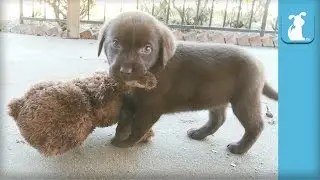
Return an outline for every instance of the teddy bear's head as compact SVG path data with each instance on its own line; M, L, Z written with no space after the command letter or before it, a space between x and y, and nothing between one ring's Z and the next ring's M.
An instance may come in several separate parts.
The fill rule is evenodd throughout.
M41 153L47 156L61 154L80 145L94 129L90 113L91 109L89 100L86 94L78 86L67 83L65 84L54 84L51 86L41 86L41 84L37 84L33 87L22 97L18 99L14 99L9 102L9 115L13 117L19 129L21 134L27 142Z
M43 155L48 156L62 154L82 144L95 127L104 127L112 125L117 122L117 116L122 105L122 93L131 90L132 86L150 89L150 86L155 87L156 79L150 74L144 78L141 82L130 82L129 85L120 83L109 77L103 73L97 73L92 76L85 78L64 82L55 82L51 81L38 83L34 85L27 91L23 97L13 99L8 103L9 114L15 121L22 135L29 144L39 151Z

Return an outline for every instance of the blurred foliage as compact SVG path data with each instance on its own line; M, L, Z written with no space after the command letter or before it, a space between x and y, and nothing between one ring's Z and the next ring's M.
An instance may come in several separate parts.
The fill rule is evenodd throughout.
M266 0L247 0L242 0L241 9L239 18L239 22L237 24L237 18L240 2L240 0L218 1L215 0L214 4L221 4L230 3L225 7L228 9L218 10L213 9L213 19L223 19L225 11L228 10L225 22L225 27L244 28L249 28L251 13L251 9L252 11L252 23L256 23L261 21L264 12ZM169 22L174 24L197 25L208 25L210 20L212 0L194 0L194 5L190 6L185 5L187 0L185 0L183 4L178 4L176 0L171 0L170 5ZM158 19L165 22L166 18L169 0L162 0L158 3L153 4L153 1L147 0L143 0L140 4L140 10L145 11L151 14L153 11L153 15ZM198 2L200 2L199 7L198 20L196 15L197 13ZM253 1L255 1L254 8L252 9L252 5Z
M210 7L208 7L208 0L199 0L201 1L195 0L195 6L193 7L185 7L185 0L184 3L181 7L177 5L175 0L172 0L172 4L174 9L177 11L180 18L179 20L181 24L192 25L202 25L207 22L209 21L209 19L211 11ZM197 16L197 12L198 2L200 3L199 6L198 18Z
M271 26L274 31L278 31L278 24L277 26L278 22L278 19L277 18L273 18L271 22L270 21Z
M250 28L250 23L256 26L260 26L262 19L266 3L266 0L227 0L223 1L217 0L159 0L155 2L154 0L138 0L133 2L137 3L139 9L152 14L159 20L165 23L168 15L168 23L171 24L197 25L206 26L210 24L214 26L219 26L226 25L223 27L244 28ZM56 19L67 19L67 0L34 0L43 5L45 3L52 8ZM97 0L80 0L80 19L86 18L90 11L95 5ZM277 28L276 23L276 18L268 19L268 23L275 31ZM34 8L33 13L33 17L42 16L43 11ZM58 22L61 27L64 28L66 24L63 22ZM169 2L170 4L169 15L168 13ZM212 14L212 22L209 22ZM241 9L239 7L241 3ZM218 5L220 8L216 8ZM108 0L105 1L108 3ZM225 17L226 10L227 12Z
M56 19L66 19L67 17L67 1L69 0L39 0L37 1L41 3L45 3L48 5L53 9L55 16ZM80 0L80 19L82 19L88 16L90 10L95 6L96 2L96 0ZM66 26L64 22L58 22L61 28L65 29L66 27L64 26ZM37 14L33 14L35 17L39 15L38 14L40 12L35 11Z
M163 22L167 21L166 20L167 15L167 11L169 0L161 0L159 4L154 4L153 6L153 2L149 0L144 0L139 4L141 4L139 8L141 10L145 12L152 14L159 20ZM171 10L169 16L169 17L173 15Z

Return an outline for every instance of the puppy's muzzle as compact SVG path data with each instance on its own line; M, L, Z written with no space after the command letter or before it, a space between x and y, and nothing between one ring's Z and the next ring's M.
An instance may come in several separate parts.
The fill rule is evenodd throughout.
M135 63L124 63L121 65L117 66L113 66L112 69L111 74L112 72L114 76L118 76L121 80L126 81L137 80L146 73L146 69L145 71L142 65Z
M120 69L120 72L122 75L129 76L132 74L132 68L130 67L123 67L123 65Z

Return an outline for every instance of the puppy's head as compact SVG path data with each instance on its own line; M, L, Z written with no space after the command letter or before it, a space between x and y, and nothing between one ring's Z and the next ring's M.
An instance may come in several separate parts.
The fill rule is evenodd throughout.
M120 14L108 22L101 30L99 36L99 42L98 57L101 53L103 48L108 60L109 66L110 64L109 72L111 76L127 81L137 80L148 71L155 68L161 68L165 67L169 59L173 56L176 47L174 37L169 28L150 15L146 13L138 11L131 11Z

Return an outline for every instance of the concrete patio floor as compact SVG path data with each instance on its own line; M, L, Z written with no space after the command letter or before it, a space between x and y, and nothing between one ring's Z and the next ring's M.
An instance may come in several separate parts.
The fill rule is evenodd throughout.
M241 156L230 154L225 147L231 142L238 141L241 137L244 131L229 107L226 122L218 132L202 141L190 140L186 135L187 129L201 126L207 121L208 116L206 111L182 113L162 116L154 128L156 135L153 142L128 149L122 149L114 147L109 143L114 134L115 126L97 129L90 135L82 146L61 156L47 158L43 157L35 150L25 143L21 142L22 138L14 122L7 114L6 105L11 98L21 96L31 84L45 80L63 80L88 75L98 69L107 69L104 56L97 58L97 40L68 40L52 37L42 37L13 34L0 33L2 45L1 58L1 158L1 179L7 179L17 177L26 179L45 178L69 178L73 177L82 178L100 178L153 179L158 178L165 179L191 179L210 178L219 179L223 178L250 179L277 179L278 169L278 104L263 97L263 114L265 122L265 129L257 142L247 154ZM274 88L278 89L278 50L271 48L248 48L247 50L261 59L265 66L267 80L271 83ZM273 120L264 116L267 104L274 116Z

